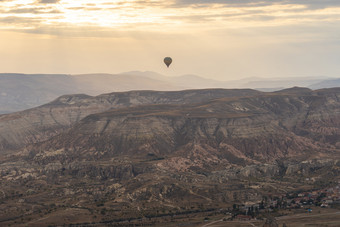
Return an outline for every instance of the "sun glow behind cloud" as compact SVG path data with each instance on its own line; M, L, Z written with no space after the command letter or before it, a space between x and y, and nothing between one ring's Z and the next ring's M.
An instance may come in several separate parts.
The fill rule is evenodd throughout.
M114 29L129 30L182 32L181 30L191 29L196 30L220 28L231 28L288 25L309 22L332 21L336 21L340 20L340 7L310 9L307 5L299 4L287 4L281 1L272 4L252 5L242 5L215 3L212 4L208 1L195 4L179 5L175 2L167 1L140 1L132 0L124 1L118 0L114 1L102 0L84 0L80 1L76 0L70 1L63 0L57 1L49 1L53 3L41 3L34 0L13 0L11 1L0 1L2 12L0 18L1 29L22 30L26 30L47 31L42 28L53 26L54 29L63 29L66 27L72 27L76 29L89 26L107 30Z

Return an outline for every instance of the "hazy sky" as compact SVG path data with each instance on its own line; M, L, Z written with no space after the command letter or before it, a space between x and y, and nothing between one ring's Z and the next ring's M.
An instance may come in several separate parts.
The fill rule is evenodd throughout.
M205 77L225 80L254 76L266 77L291 76L322 76L340 77L340 0L189 0L170 0L166 1L152 0L6 0L0 0L0 72L47 73L90 73L99 72L116 73L135 70L146 71L154 71L167 75L197 74ZM162 61L165 56L171 56L174 61L170 68L166 68Z

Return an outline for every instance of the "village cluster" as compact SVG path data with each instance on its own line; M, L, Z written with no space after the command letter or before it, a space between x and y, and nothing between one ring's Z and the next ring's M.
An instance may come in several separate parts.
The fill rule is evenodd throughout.
M259 203L246 202L246 203L240 205L234 204L231 212L232 216L231 219L243 220L245 221L250 220L256 218L260 214L264 212L272 212L277 211L281 209L293 209L304 208L306 212L313 212L313 206L316 206L325 208L338 205L340 206L340 180L336 186L318 190L308 191L305 192L301 191L293 193L282 194L278 195L272 195L264 196L261 202Z

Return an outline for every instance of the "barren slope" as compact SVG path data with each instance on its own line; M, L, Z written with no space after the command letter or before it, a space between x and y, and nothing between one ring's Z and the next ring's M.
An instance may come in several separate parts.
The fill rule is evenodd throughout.
M39 107L24 111L5 115L0 115L0 154L10 150L18 149L28 144L45 140L59 133L68 128L78 121L90 114L102 112L106 110L146 104L179 104L192 103L211 100L217 98L260 94L260 92L248 89L233 90L217 89L205 90L193 90L169 92L147 91L136 91L106 94L93 97L85 95L68 95L62 96L50 103Z
M52 150L64 149L76 155L83 154L88 157L95 153L102 157L121 155L146 155L151 153L160 156L176 154L187 146L196 147L209 147L217 159L232 157L240 158L245 162L251 160L256 161L268 161L283 157L292 157L296 156L317 157L323 153L335 151L339 148L338 138L340 137L340 116L339 90L312 91L308 90L286 90L281 92L242 97L222 98L203 103L182 105L145 105L108 111L88 116L75 125L68 131L42 144L43 149Z

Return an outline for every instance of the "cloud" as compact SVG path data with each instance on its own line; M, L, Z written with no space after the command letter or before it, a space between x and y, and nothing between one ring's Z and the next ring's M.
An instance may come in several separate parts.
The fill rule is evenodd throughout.
M289 4L299 4L309 6L307 7L317 9L319 8L336 7L340 6L340 1L336 0L290 0L286 3Z
M54 4L60 2L60 0L40 0L39 3L46 4Z
M193 5L197 5L204 4L202 5L221 4L225 5L242 6L250 6L267 4L269 3L264 3L263 1L257 0L237 0L239 1L233 0L177 0L173 3L178 6ZM274 1L276 0L272 1L270 2L276 2Z
M31 28L40 24L43 19L44 18L36 17L35 18L29 17L21 17L13 16L10 16L6 17L1 17L0 20L0 24L4 24L12 26L13 25L17 26L14 28L17 29L28 27L32 27Z
M340 20L340 8L335 8L340 5L340 1L330 0L273 0L269 1L257 0L175 0L171 1L151 0L132 0L128 1L118 0L114 1L100 0L88 0L84 1L72 0L68 1L54 0L32 0L32 4L23 5L20 0L12 0L12 4L7 4L4 0L0 0L0 6L5 5L1 11L0 20L2 28L13 27L14 21L18 21L18 29L29 31L24 24L25 20L32 22L31 18L36 18L35 23L31 24L29 28L35 27L39 31L52 33L52 29L46 26L52 26L59 34L73 34L69 28L83 28L89 26L93 28L94 35L102 36L106 34L110 34L109 30L120 31L138 31L168 33L192 33L198 31L204 32L217 29L233 29L288 26L299 25L303 26L313 22L319 26L323 23L336 22ZM83 31L84 35L88 36L90 32ZM17 18L22 17L22 22ZM5 25L10 23L11 27ZM81 31L75 34L80 35Z
M175 3L177 5L187 5L208 4L206 5L213 4L220 4L234 6L247 6L249 7L260 6L276 4L291 4L295 5L297 4L301 5L305 5L312 8L322 8L336 6L340 6L340 1L336 0L273 0L269 1L257 0L176 0Z
M62 13L61 11L51 8L41 7L37 7L35 8L22 8L12 9L8 11L5 12L8 14L54 14L58 13L58 14Z

